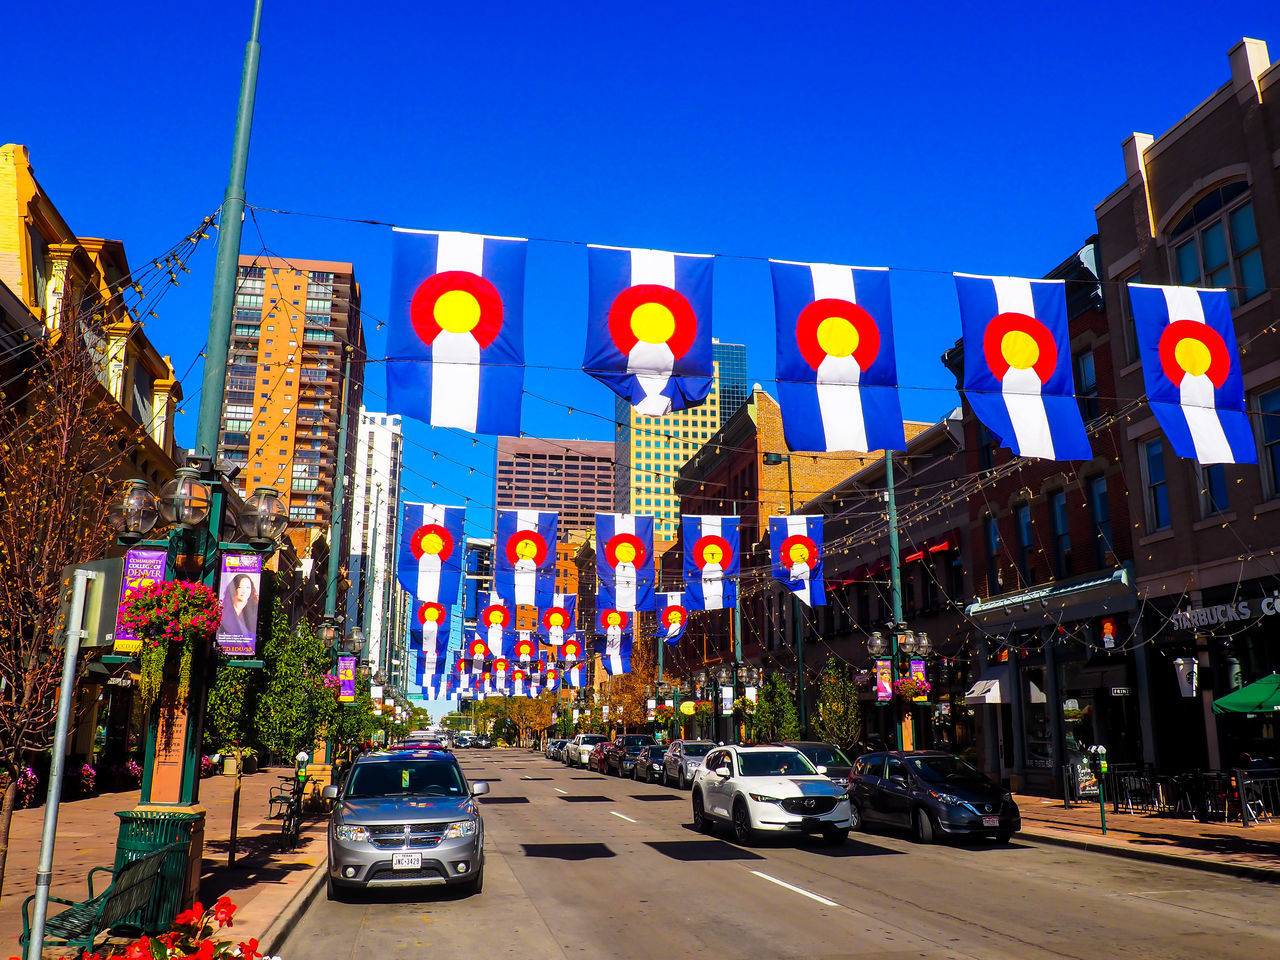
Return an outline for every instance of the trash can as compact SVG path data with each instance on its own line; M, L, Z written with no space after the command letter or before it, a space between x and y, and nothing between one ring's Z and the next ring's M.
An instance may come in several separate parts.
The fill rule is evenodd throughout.
M176 842L186 842L188 847L169 854L163 866L150 903L121 923L149 935L157 934L169 928L180 909L187 886L192 829L201 819L201 815L161 809L124 811L115 813L120 821L114 870L118 872L124 865Z

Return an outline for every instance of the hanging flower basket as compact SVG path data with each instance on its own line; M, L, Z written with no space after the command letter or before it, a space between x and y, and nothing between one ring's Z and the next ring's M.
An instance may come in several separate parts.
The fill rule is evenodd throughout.
M931 684L926 680L909 677L903 677L893 682L893 689L896 696L906 703L911 703L917 697L928 696L931 690Z
M139 588L121 607L119 625L130 629L142 642L139 694L144 708L148 710L158 697L163 683L166 663L171 655L179 656L179 699L185 700L189 693L191 672L196 645L210 642L222 617L221 604L213 590L204 584L181 581L168 581Z
M735 720L742 721L753 717L756 710L757 701L744 697L739 697L733 703L733 713Z
M695 702L694 714L695 720L700 724L705 724L711 720L713 713L714 707L711 701L704 700Z
M674 707L663 704L656 707L654 717L656 723L663 725L667 725L674 719L675 713Z

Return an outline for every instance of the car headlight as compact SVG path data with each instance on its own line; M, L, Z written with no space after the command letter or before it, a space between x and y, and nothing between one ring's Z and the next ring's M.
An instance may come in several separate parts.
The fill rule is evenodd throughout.
M696 769L700 764L698 761L692 760L686 760L685 763L687 769L692 770Z
M476 832L477 825L475 820L463 820L449 823L443 835L443 839L454 839L474 835Z
M367 841L369 838L369 833L366 827L343 824L334 828L334 838L340 841L349 842Z
M765 803L779 804L782 801L778 798L765 795L753 793L748 793L750 798L755 801Z
M951 806L960 806L965 804L965 801L960 798L950 794L936 791L930 791L930 795L942 803Z

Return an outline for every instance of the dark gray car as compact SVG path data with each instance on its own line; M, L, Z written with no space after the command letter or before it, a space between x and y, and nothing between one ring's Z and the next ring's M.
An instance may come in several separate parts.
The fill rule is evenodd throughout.
M702 766L703 760L709 751L716 746L715 742L700 740L674 740L670 745L664 757L662 782L666 785L676 784L682 790L692 785L694 771Z
M477 894L482 889L484 861L483 820L472 797L490 792L487 782L468 784L454 756L440 751L373 753L356 760L342 787L326 786L322 796L335 800L328 832L328 890L330 899L340 899L343 888L393 887L446 884L465 886Z

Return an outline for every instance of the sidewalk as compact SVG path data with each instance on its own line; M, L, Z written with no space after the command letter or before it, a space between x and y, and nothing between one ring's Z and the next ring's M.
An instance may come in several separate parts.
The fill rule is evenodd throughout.
M1107 835L1101 834L1098 802L1076 803L1065 810L1061 801L1026 795L1015 795L1024 823L1019 836L1138 859L1161 862L1280 882L1280 821L1243 828L1238 821L1203 823L1187 818L1143 814L1115 813L1108 802L1106 815Z
M239 940L260 939L325 861L325 819L313 818L305 823L297 851L282 853L278 850L279 821L267 821L268 795L286 769L271 769L242 777L236 865L228 870L227 861L235 777L216 776L201 781L200 801L207 815L200 900L208 906L221 895L229 896L239 908L229 935ZM61 804L51 890L53 895L78 900L87 896L85 876L93 866L112 866L119 822L113 813L130 809L138 803L138 791L102 795ZM15 811L0 913L0 956L16 955L22 927L22 902L33 893L44 808Z

